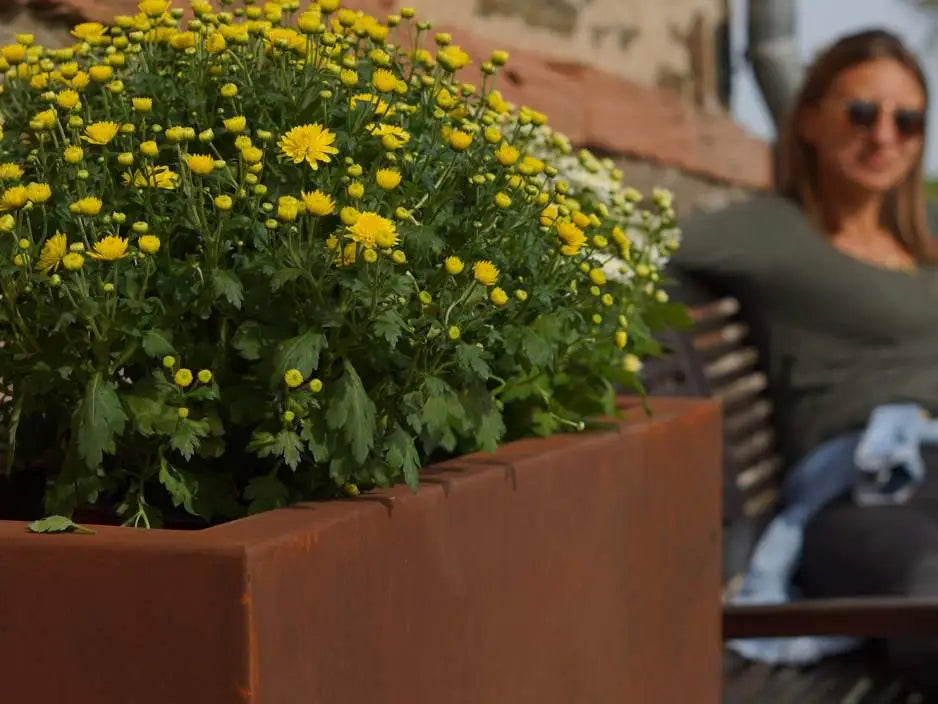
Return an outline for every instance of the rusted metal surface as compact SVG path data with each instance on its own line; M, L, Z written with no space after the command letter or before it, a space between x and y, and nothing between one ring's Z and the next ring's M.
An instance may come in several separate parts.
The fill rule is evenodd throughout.
M650 421L636 408L615 431L512 443L493 455L472 455L428 469L418 494L399 488L340 502L304 504L197 532L150 531L102 527L96 535L30 536L22 523L0 523L0 701L21 704L44 701L77 704L200 704L397 703L538 704L630 702L656 704L690 701L717 704L720 684L720 408L711 401L660 400Z

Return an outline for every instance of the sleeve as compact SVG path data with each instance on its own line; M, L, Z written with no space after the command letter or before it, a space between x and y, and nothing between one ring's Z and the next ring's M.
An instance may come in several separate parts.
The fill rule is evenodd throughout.
M674 267L679 271L702 279L718 281L740 277L746 278L765 267L785 241L791 241L790 234L804 218L795 205L776 197L758 196L720 210L691 216L681 225L682 233L681 243L673 258ZM781 237L782 230L789 236Z

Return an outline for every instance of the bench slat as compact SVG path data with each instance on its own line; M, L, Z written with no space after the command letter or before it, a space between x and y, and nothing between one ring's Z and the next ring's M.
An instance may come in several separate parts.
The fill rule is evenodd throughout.
M737 475L736 482L738 488L744 492L749 492L755 487L780 473L783 465L781 460L778 456L774 456L762 460L746 468Z
M767 376L762 372L753 372L738 379L725 386L714 388L714 396L720 399L726 404L731 404L740 402L744 398L758 395L767 389Z
M758 351L753 347L744 347L742 348L734 348L730 351L718 357L704 366L704 372L707 379L713 381L733 375L755 368L759 358Z

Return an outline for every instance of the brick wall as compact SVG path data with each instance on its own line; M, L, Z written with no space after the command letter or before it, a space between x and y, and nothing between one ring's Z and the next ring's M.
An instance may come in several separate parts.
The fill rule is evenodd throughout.
M675 189L682 210L717 206L750 190L768 186L771 159L767 145L746 133L709 99L709 76L699 57L714 48L700 43L700 27L712 27L726 10L724 0L421 0L420 16L434 20L435 29L448 31L475 57L485 57L494 48L507 49L513 54L499 86L509 100L537 108L549 115L552 125L567 134L574 143L619 158L629 182L643 189L657 183ZM67 27L80 17L105 22L116 14L134 14L137 0L6 0L8 11L0 11L0 42L6 42L16 32L34 32L40 42L55 46L68 41ZM349 5L381 16L395 10L404 0L346 0ZM688 37L698 32L697 45Z

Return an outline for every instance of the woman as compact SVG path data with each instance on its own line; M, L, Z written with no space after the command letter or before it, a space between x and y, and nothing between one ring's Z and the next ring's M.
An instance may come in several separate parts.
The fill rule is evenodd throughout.
M938 246L926 218L922 165L927 98L926 80L917 61L895 36L881 30L846 36L824 52L810 68L780 141L777 195L761 197L688 223L675 263L682 271L706 279L720 290L737 296L754 324L769 367L770 387L776 399L782 444L792 462L803 458L827 441L863 430L873 410L886 404L909 402L938 415ZM821 597L883 594L938 597L938 454L925 452L931 472L910 501L903 505L858 507L846 496L827 505L806 526L797 583L807 595ZM906 641L892 645L908 664L923 658L938 672L938 633L934 643Z

